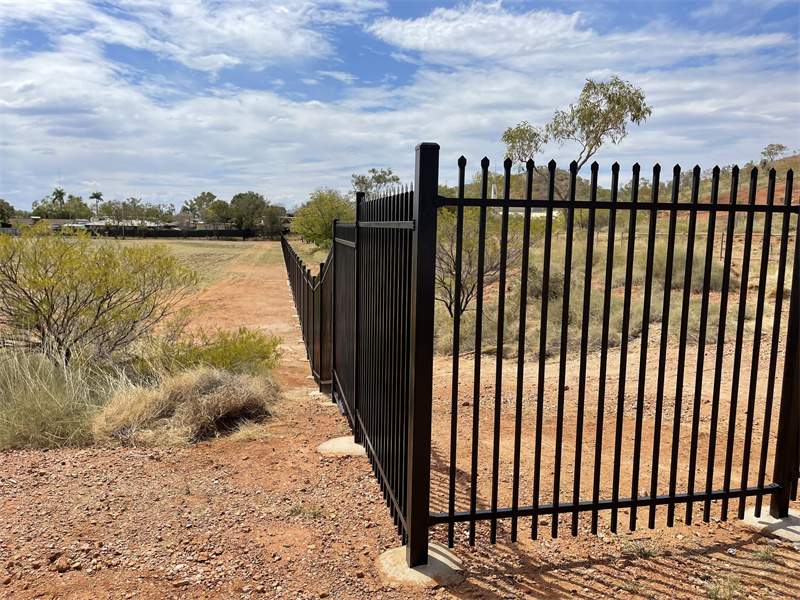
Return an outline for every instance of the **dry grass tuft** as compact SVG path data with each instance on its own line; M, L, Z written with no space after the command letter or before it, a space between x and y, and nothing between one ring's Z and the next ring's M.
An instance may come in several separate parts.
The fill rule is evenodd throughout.
M50 448L84 446L93 443L91 429L92 419L100 406L117 390L129 384L124 375L114 370L103 370L77 357L68 365L61 361L56 363L42 353L30 353L16 349L0 349L0 450L11 448Z
M97 443L132 445L184 445L220 436L235 431L244 421L258 422L270 416L281 396L276 383L271 378L231 373L209 368L201 368L165 378L156 388L132 387L115 395L94 420L93 431Z
M245 420L240 423L238 427L229 437L232 441L240 442L263 441L269 438L270 434L266 423L257 422L249 420Z

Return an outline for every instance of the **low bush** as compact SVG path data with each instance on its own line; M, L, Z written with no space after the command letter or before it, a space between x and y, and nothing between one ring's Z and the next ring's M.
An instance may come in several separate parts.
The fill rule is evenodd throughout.
M212 333L201 330L194 332L184 331L174 339L162 341L160 345L160 353L168 371L173 373L179 370L200 367L210 367L235 373L268 374L278 363L282 355L280 348L281 338L272 336L262 331L250 330L243 326L233 333L219 329Z
M159 385L151 387L132 387L115 395L94 420L93 432L98 442L108 444L139 445L183 445L208 439L236 430L240 424L260 421L269 416L279 402L280 394L277 385L271 378L232 373L206 367L202 367L164 378Z

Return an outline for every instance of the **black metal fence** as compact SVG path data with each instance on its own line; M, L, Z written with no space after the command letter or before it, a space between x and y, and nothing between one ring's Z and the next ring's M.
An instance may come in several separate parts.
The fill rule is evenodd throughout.
M323 263L319 264L319 275L312 275L311 271L296 254L282 235L281 244L290 284L299 318L302 335L313 375L322 392L331 392L332 350L332 324L333 316L331 310L332 286L331 267L334 253Z
M563 175L552 161L537 182L545 197L535 198L536 168L528 162L523 198L511 199L511 162L506 161L503 199L488 199L489 160L481 162L481 197L465 198L466 159L460 158L457 198L438 195L438 145L418 146L415 189L372 200L359 195L356 223L335 223L333 252L322 269L322 281L332 278L332 292L310 309L318 284L283 241L290 278L309 349L319 344L312 329L328 313L335 323L331 339L333 395L348 416L357 440L364 444L408 550L410 566L426 563L429 528L452 544L461 536L474 544L479 527L487 525L491 543L510 525L510 540L517 540L522 520L534 539L545 521L554 537L567 524L575 536L582 521L594 533L601 526L616 532L622 514L634 530L643 510L649 527L711 516L712 503L718 503L722 520L728 518L732 499L741 518L751 498L759 515L766 496L773 516L787 516L790 499L796 499L800 446L800 250L796 234L800 205L792 203L792 171L786 175L783 203L776 202L776 174L770 171L765 194L758 192L758 171L753 169L741 202L738 168L725 180L716 168L708 190L702 187L699 168L694 168L688 201L684 202L679 167L664 185L657 165L644 198L637 164L629 186L619 186L619 165L613 165L609 197L600 197L597 164L592 165L590 182L580 181L575 164ZM565 200L554 198L559 178L569 187ZM721 259L714 249L718 231L726 235Z

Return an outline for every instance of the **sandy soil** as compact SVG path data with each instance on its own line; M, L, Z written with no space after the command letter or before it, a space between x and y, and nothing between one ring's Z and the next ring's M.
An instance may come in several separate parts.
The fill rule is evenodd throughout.
M349 432L337 409L314 391L282 264L271 261L259 264L233 258L226 263L230 274L211 282L198 299L208 307L197 322L207 326L263 328L283 337L284 360L277 374L285 392L285 404L256 441L238 442L224 439L184 449L89 449L0 453L0 598L425 598L707 598L711 597L800 598L800 554L792 545L762 537L736 521L701 523L612 535L590 536L583 521L580 536L551 539L545 530L536 542L526 538L510 544L507 523L501 523L498 545L488 545L488 526L478 525L478 545L469 548L459 530L455 550L466 564L465 582L448 590L399 587L382 580L374 559L382 552L400 544L367 459L319 457L316 445ZM441 358L434 422L448 422L447 359ZM443 541L446 531L436 527L431 538ZM440 439L449 439L449 430L439 425ZM442 480L434 480L434 490L441 489Z

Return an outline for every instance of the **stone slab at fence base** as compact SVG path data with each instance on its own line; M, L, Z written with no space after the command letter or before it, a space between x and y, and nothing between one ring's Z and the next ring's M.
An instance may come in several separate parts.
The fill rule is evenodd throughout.
M772 535L781 539L792 542L800 542L800 511L792 509L789 510L789 516L783 519L776 519L770 516L768 507L763 507L761 517L755 517L754 508L748 509L745 514L744 523L758 530L763 533Z
M318 447L318 452L323 455L332 456L366 456L366 452L364 447L354 442L354 436L347 436L336 438L323 443Z
M386 551L378 557L378 566L383 577L390 581L405 584L419 585L423 587L450 586L459 584L464 580L463 571L463 563L450 549L440 543L432 542L429 545L429 557L428 564L420 567L409 568L406 559L406 547L404 546Z

